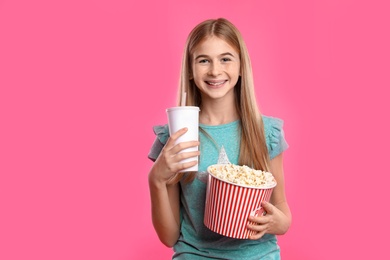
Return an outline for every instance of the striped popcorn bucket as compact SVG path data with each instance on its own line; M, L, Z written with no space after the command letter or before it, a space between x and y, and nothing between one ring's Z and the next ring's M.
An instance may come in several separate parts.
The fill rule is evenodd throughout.
M256 232L247 229L248 219L249 216L255 216L263 214L263 210L261 206L261 201L269 201L274 187L261 188L257 187L249 187L231 183L221 180L209 173L206 194L204 221L205 226L211 230L225 236L240 239L248 239L250 235L254 234Z

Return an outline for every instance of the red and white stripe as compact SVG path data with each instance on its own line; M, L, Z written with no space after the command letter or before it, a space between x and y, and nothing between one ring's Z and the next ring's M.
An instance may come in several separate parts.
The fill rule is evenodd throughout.
M209 174L206 195L205 207L204 224L211 230L222 235L235 238L246 239L254 232L247 229L248 219L249 215L262 214L261 201L269 201L273 190L273 188L252 188L231 184L218 179Z

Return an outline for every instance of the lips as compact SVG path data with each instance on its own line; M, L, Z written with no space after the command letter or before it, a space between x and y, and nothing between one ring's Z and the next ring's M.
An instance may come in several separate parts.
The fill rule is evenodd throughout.
M207 84L213 87L217 87L221 86L226 82L228 81L226 80L213 80L209 81L205 81L206 83Z

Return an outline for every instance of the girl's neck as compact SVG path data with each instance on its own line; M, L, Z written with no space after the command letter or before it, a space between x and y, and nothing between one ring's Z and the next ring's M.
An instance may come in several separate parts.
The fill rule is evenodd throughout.
M200 109L200 113L199 118L201 124L210 125L217 125L226 124L235 121L239 119L239 115L234 102L229 102L229 104L225 104L224 102L218 102L214 100L213 102L207 102L206 100L202 100L202 105Z

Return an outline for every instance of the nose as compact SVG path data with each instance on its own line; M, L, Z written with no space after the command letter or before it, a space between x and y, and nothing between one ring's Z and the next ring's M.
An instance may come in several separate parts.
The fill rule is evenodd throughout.
M208 74L212 76L218 76L221 72L221 68L220 64L214 62L210 64L210 68L209 69Z

